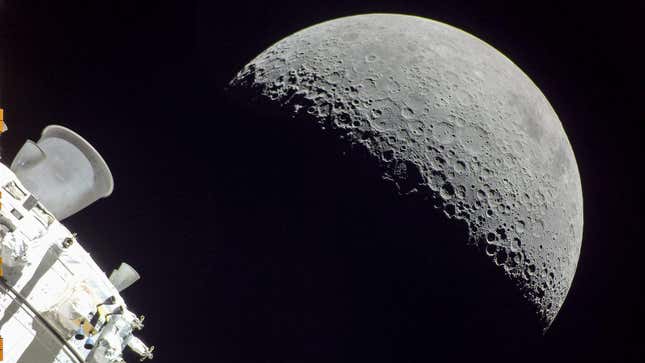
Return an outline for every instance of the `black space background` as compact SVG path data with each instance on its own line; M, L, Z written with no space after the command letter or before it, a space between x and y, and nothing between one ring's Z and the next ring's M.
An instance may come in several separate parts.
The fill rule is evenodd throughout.
M0 99L10 131L3 136L3 157L8 163L26 138L36 139L44 126L51 123L65 124L90 140L109 162L116 180L115 194L67 221L106 272L125 259L142 273L143 279L124 293L132 309L148 316L143 340L158 346L157 362L299 362L346 359L340 356L311 353L326 347L288 349L294 334L271 328L270 309L247 301L270 299L270 281L252 276L270 274L273 268L257 265L263 258L235 248L235 239L222 232L228 211L218 208L218 196L226 194L224 179L246 138L228 133L229 108L222 96L227 81L250 59L276 41L307 26L336 17L369 12L393 12L413 14L443 21L477 35L513 60L539 86L558 113L574 149L581 173L585 202L585 230L578 271L565 304L548 334L515 356L507 356L503 341L486 352L472 351L472 357L481 361L530 361L540 356L552 361L624 361L645 362L645 309L642 299L645 281L642 198L641 194L643 102L645 96L643 2L613 1L594 6L592 2L414 1L237 1L197 3L193 1L1 1L2 63ZM427 326L427 340L406 360L379 353L379 344L372 345L369 361L430 361L442 334ZM236 223L262 238L255 216ZM332 331L319 331L308 340L325 339ZM299 315L293 315L291 324L298 330ZM347 324L342 334L361 328ZM246 332L255 328L252 316L257 320L257 334ZM503 323L490 329L508 329ZM342 309L331 302L330 309Z

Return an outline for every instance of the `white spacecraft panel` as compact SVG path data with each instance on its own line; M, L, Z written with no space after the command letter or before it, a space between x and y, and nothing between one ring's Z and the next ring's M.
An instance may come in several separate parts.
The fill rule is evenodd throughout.
M38 320L30 309L19 301L11 291L0 286L0 292L3 296L0 302L0 310L7 311L13 307L11 318L0 328L0 333L4 338L4 362L25 363L29 362L48 363L81 363L76 357L42 322Z
M142 320L129 310L119 292L138 279L139 275L125 263L114 277L117 287L98 266L72 233L24 186L11 169L0 163L0 254L2 261L0 272L0 335L4 340L4 362L15 363L50 363L60 362L117 363L122 362L122 351L127 346L144 359L152 357L153 346L149 348L132 334L143 327Z

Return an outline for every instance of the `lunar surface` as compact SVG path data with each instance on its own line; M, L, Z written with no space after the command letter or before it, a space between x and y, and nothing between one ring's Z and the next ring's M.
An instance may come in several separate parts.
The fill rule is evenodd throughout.
M583 215L580 178L572 149L556 113L535 84L514 64L494 48L474 36L442 23L414 16L383 14L369 14L336 19L307 28L276 43L247 64L230 83L231 91L242 91L279 108L286 116L303 118L347 145L349 150L362 149L382 171L382 176L396 184L399 194L426 199L442 211L447 223L466 223L468 234L463 236L464 243L475 247L511 281L534 311L545 329L549 327L563 303L573 279L581 246Z

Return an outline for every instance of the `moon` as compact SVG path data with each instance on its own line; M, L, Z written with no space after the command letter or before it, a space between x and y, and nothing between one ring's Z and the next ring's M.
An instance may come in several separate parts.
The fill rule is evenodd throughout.
M534 311L544 330L550 326L564 302L574 276L581 248L583 221L583 202L580 178L574 153L558 116L536 85L510 60L491 46L476 37L449 25L416 16L388 14L366 14L335 19L305 29L283 39L265 50L243 68L230 83L230 88L277 106L286 117L300 117L314 124L320 132L332 135L353 149L360 148L382 169L382 176L396 185L398 193L425 199L441 210L447 223L466 223L464 243L475 248L508 279Z

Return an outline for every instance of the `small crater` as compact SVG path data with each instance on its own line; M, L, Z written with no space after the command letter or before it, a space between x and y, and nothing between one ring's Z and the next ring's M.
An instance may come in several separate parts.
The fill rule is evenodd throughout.
M366 62L371 63L377 61L378 57L376 55L372 54L365 56L365 58Z
M524 233L525 229L525 222L521 220L515 225L515 229L518 234L520 234Z
M455 190L453 185L450 183L445 183L442 187L440 191L440 195L444 200L448 200L452 199L455 194Z
M454 168L454 169L457 173L461 174L465 172L466 170L466 165L464 161L459 160L455 163Z
M401 111L401 116L406 119L410 119L414 117L414 112L411 108L407 107L404 107Z

